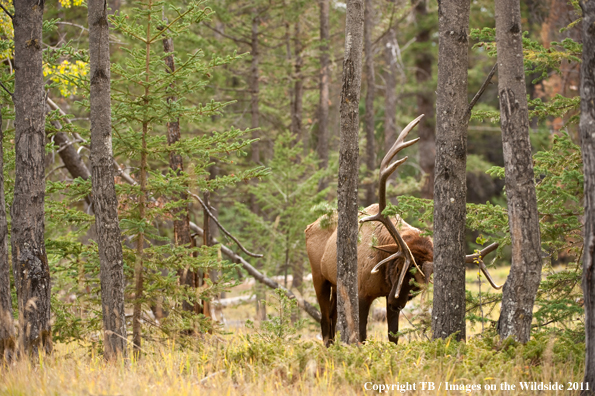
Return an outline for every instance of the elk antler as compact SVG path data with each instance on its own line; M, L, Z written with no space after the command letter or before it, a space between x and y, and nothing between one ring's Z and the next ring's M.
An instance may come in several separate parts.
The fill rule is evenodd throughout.
M372 221L378 221L385 226L401 250L379 263L373 268L372 273L377 272L379 267L385 263L401 255L405 256L405 262L401 270L396 290L395 299L399 296L404 278L411 265L414 264L421 273L421 270L417 265L413 256L409 248L402 238L394 225L390 219L382 213L386 207L386 182L391 174L403 163L409 158L405 157L390 164L395 155L403 149L416 143L419 138L405 142L404 140L408 134L420 121L424 115L422 114L407 125L399 135L395 143L387 153L383 159L380 166L379 201L379 208L377 214L363 218L358 222L362 223Z
M482 250L478 253L467 255L465 261L467 263L474 263L479 267L486 277L488 281L494 289L501 289L503 285L497 286L490 274L482 259L484 257L488 254L497 249L499 243L493 243Z

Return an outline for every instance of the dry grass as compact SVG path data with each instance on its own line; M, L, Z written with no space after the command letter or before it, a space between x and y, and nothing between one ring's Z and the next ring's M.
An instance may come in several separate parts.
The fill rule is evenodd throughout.
M417 391L408 394L450 395L454 394L509 395L538 393L519 390L520 382L559 382L566 388L569 382L581 382L584 368L584 345L561 335L556 338L541 333L525 346L512 343L500 344L496 337L471 335L466 344L449 341L422 341L415 337L402 337L398 346L386 342L386 322L370 323L370 342L359 346L333 346L327 350L317 338L318 327L312 323L302 331L300 340L265 339L240 324L252 316L253 303L225 311L226 318L236 324L226 329L230 334L201 336L184 347L174 340L166 344L144 343L144 355L139 361L127 360L112 364L105 363L99 352L86 345L58 344L52 356L42 356L37 364L22 361L7 367L0 367L0 395L261 395L377 394L364 388L366 382L381 384L415 384ZM497 389L470 392L444 390L445 382L452 384L479 385L493 384ZM435 382L436 391L420 390L423 381ZM493 271L497 282L504 282L507 272ZM515 385L516 391L500 390L503 382ZM476 272L468 271L468 286L472 287ZM571 391L562 391L564 395L579 394ZM410 327L404 319L400 328ZM390 394L403 394L394 389Z
M363 385L368 381L384 384L414 383L419 391L422 381L443 382L480 385L495 384L499 390L475 392L478 394L528 394L524 392L504 392L499 389L502 382L518 385L520 381L555 382L581 382L583 366L576 353L566 350L568 346L565 342L554 339L536 340L526 346L499 347L488 340L471 339L466 345L451 341L419 342L395 346L380 342L374 342L358 347L335 346L327 350L318 341L268 342L245 335L234 335L225 337L209 336L202 340L196 340L195 348L181 349L173 341L168 345L145 345L145 354L140 360L106 364L100 356L81 346L69 345L57 345L54 355L40 359L38 364L22 361L10 367L0 368L0 395L198 395L203 394L230 395L263 394L289 395L298 394L341 394L345 395L366 393ZM459 394L442 390L418 394Z

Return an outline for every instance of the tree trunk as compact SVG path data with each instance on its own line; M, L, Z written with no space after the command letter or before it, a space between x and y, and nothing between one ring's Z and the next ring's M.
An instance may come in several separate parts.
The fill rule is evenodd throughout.
M318 114L318 134L317 151L319 159L319 169L326 169L328 165L329 135L328 123L329 115L329 102L330 66L329 46L330 38L330 25L329 21L330 7L330 0L319 0L320 8L320 39L321 43L320 48L320 82L319 86L320 92L320 98ZM320 191L324 189L328 186L328 181L325 176L319 181L318 190Z
M374 15L373 0L365 0L364 40L365 60L365 64L364 69L366 77L366 92L365 105L364 128L366 139L366 166L367 170L366 177L369 181L365 186L365 198L364 203L366 207L376 202L376 183L373 182L373 175L376 161L375 154L375 116L374 109L375 87L374 61L372 41L372 34L374 27Z
M15 349L15 335L13 319L10 277L10 265L8 257L8 234L4 186L3 161L3 144L2 117L0 111L0 362L3 358L6 362L12 361Z
M432 80L432 57L429 45L431 30L426 26L427 14L426 1L419 1L415 8L415 15L419 24L425 27L418 32L416 37L416 41L422 48L416 52L415 59L417 91L418 114L425 114L418 127L418 132L420 139L419 146L419 164L424 173L426 178L422 190L422 197L428 199L433 199L434 191L434 172L436 151L434 126L434 89L428 85Z
M254 8L252 21L251 52L252 57L251 64L250 84L251 96L251 128L255 129L259 128L259 56L258 28L260 20L258 10ZM261 285L255 284L256 304L256 320L266 320L266 306L263 301L266 297L264 289ZM260 164L260 142L254 142L252 145L252 153L251 158L253 163ZM250 199L252 212L258 213L259 209L255 196L251 194ZM260 131L254 130L251 137L255 139L260 137Z
M191 246L192 242L190 234L188 203L183 207L179 207L172 210L175 242L177 246ZM169 37L163 40L164 53L168 54L165 58L166 72L171 73L175 72L174 54L173 56L174 48L173 39ZM167 122L167 141L170 146L181 140L181 136L179 119L175 119ZM169 157L169 167L179 176L184 169L182 155L176 152L170 150ZM195 274L187 268L179 272L180 285L192 288L196 288ZM195 304L185 300L182 303L182 309L191 312L195 310ZM173 201L187 200L187 194L183 192L171 196ZM166 99L168 103L175 102L178 98L171 96Z
M523 61L521 18L519 0L501 0L496 2L496 30L498 73L498 84L505 172L505 181L508 203L508 210L512 249L512 262L509 275L503 289L502 306L498 326L501 340L511 336L523 343L529 342L534 301L541 278L541 268L542 264L539 225L529 130L528 109Z
M136 258L134 273L135 279L135 301L133 307L133 353L138 360L141 353L142 331L141 323L142 301L144 290L143 278L144 264L144 232L140 231L137 237ZM148 166L147 147L148 121L144 120L142 124L141 147L141 155L139 172L140 193L138 197L139 209L139 220L144 222L146 214L147 182ZM145 48L146 54L145 65L145 98L149 98L150 92L149 88L150 70L151 20L151 14L148 12L148 21L146 33ZM149 0L148 9L150 10L152 6L152 0ZM148 99L144 99L145 106L148 106Z
M583 260L583 281L582 285L584 294L586 352L584 382L588 384L590 391L581 393L584 395L593 394L595 383L595 32L591 28L595 23L595 1L581 1L580 5L583 11L583 57L581 67L581 108L580 131L582 143L582 151L584 170L584 203L585 207L584 218L585 226Z
M340 112L340 140L338 190L337 264L337 305L338 313L337 328L341 333L341 340L346 343L357 343L359 339L359 318L357 262L358 222L358 149L359 107L361 83L363 33L364 17L364 0L347 0L345 41Z
M439 4L439 57L438 72L436 144L438 153L435 166L436 172L434 188L434 301L432 317L433 338L445 338L455 333L458 340L466 340L465 315L465 232L466 202L466 153L468 120L466 113L468 105L467 95L468 33L470 5L468 0L442 0Z
M297 138L302 140L303 150L304 157L308 152L308 137L302 127L303 94L303 78L301 70L303 64L302 53L303 48L300 38L300 22L298 17L295 26L295 36L294 40L295 56L294 94L294 102L293 100L294 107L292 123L292 129Z
M63 128L59 121L56 120L51 122L52 126L58 131L53 134L52 138L54 146L59 153L59 155L66 169L71 175L74 178L80 177L84 180L91 178L91 173L81 158L74 144L69 139L66 133L59 131ZM48 113L51 109L51 107L47 104L46 109ZM50 131L46 130L46 137L49 132Z
M33 0L14 1L15 11L13 22L15 53L15 90L14 94L15 116L15 174L14 199L11 211L12 224L11 241L13 260L13 269L17 292L20 321L19 341L21 350L35 356L42 350L48 353L52 351L50 298L51 292L50 275L44 241L44 209L45 187L44 161L45 157L45 97L42 67L42 25L44 5L43 1Z
M396 33L395 29L391 27L387 33L384 52L386 65L384 74L385 86L385 108L384 131L384 146L382 151L385 152L390 149L394 143L396 138L396 105L397 99L396 95L397 79L397 73L396 40Z
M126 358L126 326L124 304L124 292L125 282L123 270L124 265L118 216L118 202L115 189L111 132L110 68L109 33L106 2L102 0L88 0L88 13L91 76L90 95L91 147L92 196L96 222L96 234L99 252L102 307L104 330L104 338L105 358L109 360L115 359L120 355ZM71 175L78 167L70 166ZM78 172L84 179L84 168ZM74 161L75 166L83 161Z
M259 128L259 60L258 31L259 21L258 12L255 8L253 11L252 27L251 46L251 56L250 81L251 103L251 128L255 129ZM258 164L260 161L260 142L254 142L251 146L252 150L251 159L253 163ZM252 138L255 139L259 138L260 132L256 130L252 132Z

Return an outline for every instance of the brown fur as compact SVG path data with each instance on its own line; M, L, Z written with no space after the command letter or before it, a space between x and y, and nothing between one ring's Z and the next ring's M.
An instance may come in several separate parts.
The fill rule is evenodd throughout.
M398 311L404 307L410 292L415 289L409 282L414 276L417 283L425 283L425 279L419 272L415 275L407 273L399 299L394 299L394 286L400 273L397 269L403 266L402 260L396 260L381 267L378 273L372 275L371 270L377 263L391 254L373 248L373 242L375 246L394 245L395 253L397 249L394 241L386 229L378 223L364 223L360 229L361 240L358 245L358 291L360 304L360 341L365 340L367 319L370 305L377 297L387 297L387 301L394 313L389 313L389 332L396 332L398 328ZM306 245L311 266L314 286L321 309L322 318L321 325L324 342L328 345L333 340L336 317L336 222L330 222L335 225L322 229L320 219L306 227ZM393 222L411 251L417 264L421 269L422 263L433 261L433 244L430 238L421 236L421 231L411 226L397 216ZM365 209L366 216L378 213L378 205L374 204ZM396 338L389 336L390 341L396 342Z

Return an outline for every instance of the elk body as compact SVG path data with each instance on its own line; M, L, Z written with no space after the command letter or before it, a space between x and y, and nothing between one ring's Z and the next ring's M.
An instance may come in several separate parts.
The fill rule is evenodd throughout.
M360 240L358 244L358 283L360 343L366 339L367 320L371 304L376 298L385 297L387 304L387 317L389 337L390 342L397 343L398 339L390 334L398 331L400 312L420 286L428 282L433 271L433 241L428 237L422 236L422 232L404 221L398 215L391 219L381 213L386 208L386 180L407 157L391 163L396 154L404 148L416 143L419 139L406 142L404 140L410 131L420 120L421 116L409 124L401 133L393 146L383 159L380 169L379 202L366 208L360 221ZM309 225L305 230L307 251L311 267L314 286L321 311L321 329L324 342L327 346L333 342L337 317L337 297L336 293L337 277L336 214L328 226L323 226L322 218ZM480 267L493 287L497 288L482 260L485 255L496 249L497 244L492 244L478 254L467 256L465 261L469 263L473 262Z

